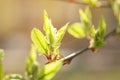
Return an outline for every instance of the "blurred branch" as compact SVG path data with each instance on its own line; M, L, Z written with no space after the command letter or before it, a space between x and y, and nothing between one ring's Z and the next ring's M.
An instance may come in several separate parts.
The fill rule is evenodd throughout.
M111 5L109 1L99 1L98 0L97 5L96 7L103 8L111 8ZM75 0L53 0L56 1L62 1L70 3L77 4L85 6L88 6L88 4L84 2L79 2Z
M89 48L89 46L88 46L84 48L85 49L79 50L63 58L64 64L70 63L72 60L73 59L79 55L87 51L87 50L91 50ZM113 30L106 35L105 35L104 39L106 40L109 36L113 35L116 31L116 28L113 29Z

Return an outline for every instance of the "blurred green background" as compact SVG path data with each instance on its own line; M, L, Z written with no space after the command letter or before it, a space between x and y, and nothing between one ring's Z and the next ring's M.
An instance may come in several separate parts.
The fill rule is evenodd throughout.
M62 1L48 0L0 0L0 48L4 49L6 54L4 60L4 67L5 73L19 73L24 74L25 66L25 61L28 55L29 55L30 43L31 45L30 33L33 27L36 27L42 30L43 20L43 11L45 8L47 12L49 16L52 20L53 25L59 29L63 25L68 22L72 23L80 21L79 16L78 9L83 9L87 6L66 2ZM111 36L106 41L106 46L100 48L98 53L93 53L90 51L88 51L77 57L71 62L71 64L63 66L53 80L120 80L120 38ZM72 53L73 52L83 48L89 43L86 39L76 39L71 36L67 33L66 33L65 37L61 46L61 51L60 53L65 56ZM91 9L92 11L93 19L93 23L97 26L98 23L101 15L104 15L107 25L107 33L117 26L117 22L111 9L109 8L99 8L97 9ZM38 61L43 65L45 61L44 57L39 57Z

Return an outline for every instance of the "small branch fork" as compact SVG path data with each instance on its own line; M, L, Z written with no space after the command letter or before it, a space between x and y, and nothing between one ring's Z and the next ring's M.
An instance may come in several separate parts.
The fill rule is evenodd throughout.
M89 47L89 45L87 46L81 50L79 50L61 59L64 61L64 64L67 64L71 62L72 60L73 59L79 55L89 50L90 50ZM111 5L109 1L103 1L105 0L101 1L98 1L97 4L96 8L111 8ZM76 4L83 5L84 6L88 6L88 4L87 4L83 2L78 2L74 0L66 0L68 1L62 0L56 0L58 1L62 1L71 3ZM105 35L104 39L106 40L109 36L113 35L116 31L116 28L113 29L113 30L106 35ZM89 6L90 6L91 5L89 5Z
M88 48L89 46L85 47L84 49L80 50L77 51L63 58L64 64L70 63L72 60L73 59L79 55L91 49ZM113 35L116 31L116 29L115 27L112 31L107 34L104 38L106 40L109 36Z

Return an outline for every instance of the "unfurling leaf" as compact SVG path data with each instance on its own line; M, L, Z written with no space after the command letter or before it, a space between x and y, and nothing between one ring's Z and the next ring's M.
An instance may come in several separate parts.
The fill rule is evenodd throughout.
M89 21L89 20L86 13L82 10L80 8L79 12L81 19L85 25L88 25Z
M89 24L91 19L92 21L92 15L89 7L86 7L85 12L85 13L87 16L89 20Z
M54 48L59 48L59 47L64 36L67 28L68 26L68 22L67 24L60 28L57 32L56 36L56 40L54 44L53 45Z
M95 27L94 29L94 25L93 25L90 30L90 37L94 37L96 32Z
M27 58L26 67L26 72L29 80L37 80L38 70L39 65L37 61L36 60L37 54L36 53L36 49L34 45L31 45L30 55L28 59Z
M90 29L92 25L92 17L91 12L89 8L90 7L86 7L85 11L81 10L79 10L79 13L81 17L80 20L81 18L81 23L80 24L85 28L86 36L88 36L90 31Z
M106 29L106 25L104 19L105 18L101 18L99 25L97 30L94 29L94 26L91 30L91 34L92 36L91 37L90 44L89 48L94 49L100 47L104 45L104 37Z
M32 41L37 48L40 53L46 56L49 61L47 62L55 61L57 61L53 59L58 59L59 53L59 48L62 40L65 34L68 24L68 22L65 26L61 27L57 32L57 29L53 26L51 21L48 17L47 13L44 9L44 23L43 30L45 31L45 35L43 35L41 31L35 28L32 30L31 35Z
M99 33L100 38L103 39L104 39L104 37L106 29L106 24L103 17L102 17L99 24L97 33Z
M80 23L76 23L72 24L68 29L68 32L73 36L77 38L82 38L86 37L86 31L82 24Z
M44 11L44 27L43 28L46 34L47 39L48 43L52 46L52 45L54 42L56 38L56 30L57 32L56 28L54 28L50 19L49 19L46 11Z
M62 61L55 61L57 62L52 62L48 64L45 65L42 70L39 74L38 76L38 80L51 80L55 75L58 71L62 65Z
M79 11L81 22L79 23L75 23L73 24L69 27L68 32L73 36L77 38L83 38L89 36L91 25L92 27L92 18L91 13L89 7L88 7L84 10L86 11L84 11L80 9Z
M42 33L41 31L36 28L34 28L31 33L31 37L33 42L38 49L38 51L42 54L46 54L46 53L48 49L48 45L45 37Z
M37 53L36 48L32 43L30 53L30 58L32 62L35 62L37 57L36 51Z

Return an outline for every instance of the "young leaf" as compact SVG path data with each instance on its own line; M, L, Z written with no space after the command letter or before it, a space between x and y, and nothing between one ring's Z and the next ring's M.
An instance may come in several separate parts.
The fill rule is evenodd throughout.
M104 19L105 18L101 18L99 25L97 30L96 31L93 27L91 30L91 33L92 37L90 41L90 46L88 46L92 49L94 49L100 47L104 45L104 37L106 29L106 25Z
M98 6L97 5L97 1L99 0L90 0L90 4L94 7Z
M35 46L32 44L31 47L30 54L30 58L32 62L35 62L37 57L36 50Z
M68 28L68 32L73 36L76 38L82 38L86 37L86 34L87 32L81 23L75 23L73 24Z
M106 29L106 25L103 17L102 17L99 24L97 33L100 33L98 34L103 41L104 39L104 37Z
M89 20L85 12L82 12L84 11L80 9L79 12L81 19L85 25L88 25L89 21Z
M46 39L42 33L41 31L36 28L34 28L31 33L31 38L33 42L38 49L41 54L46 54L46 53L48 49L48 45Z
M28 59L27 58L26 67L26 72L29 80L37 80L38 70L39 65L37 61L36 60L37 54L36 53L36 49L34 45L31 45L30 55Z
M62 65L62 61L55 61L57 62L53 62L45 65L42 70L39 74L38 76L38 80L51 80L55 75L58 71Z
M57 30L55 29L57 28L54 28L51 21L48 17L47 13L44 9L44 27L43 28L46 34L49 44L53 44L55 40L56 36L57 35L55 35Z
M3 78L3 69L2 66L3 68L2 64L2 60L4 56L4 52L1 48L0 50L0 80L4 79Z
M95 37L96 31L94 27L94 24L91 28L90 32L90 36L93 37Z
M89 23L92 19L92 17L91 12L89 7L88 6L85 10L85 14L86 14L89 20Z
M58 45L62 40L65 34L65 33L68 26L68 22L67 24L63 26L63 27L59 29L57 33L57 37L58 37L56 42L57 42Z
M89 7L87 7L84 12L82 9L80 14L80 9L79 11L81 18L81 23L85 29L87 36L89 33L89 31L92 25L92 17Z
M119 0L115 0L114 2L111 1L112 6L114 13L116 16L119 15L120 9L120 1Z
M26 80L19 74L9 74L11 75L6 75L4 79L5 80Z

